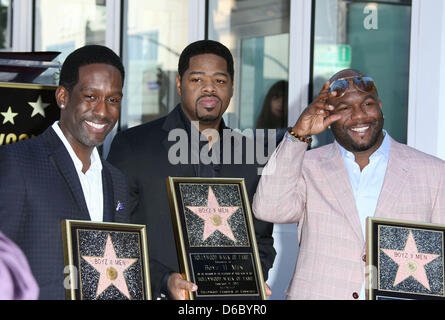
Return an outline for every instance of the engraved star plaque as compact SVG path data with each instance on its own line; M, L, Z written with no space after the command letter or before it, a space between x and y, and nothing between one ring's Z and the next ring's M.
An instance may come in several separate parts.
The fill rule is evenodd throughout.
M178 259L181 271L185 275L185 279L196 284L198 288L196 292L188 292L189 299L238 299L257 300L266 299L260 259L258 251L249 200L243 178L209 178L169 177L167 181L172 218L178 253Z
M428 280L424 266L440 256L437 254L431 254L419 253L412 233L410 230L404 250L400 250L380 249L399 265L396 277L393 285L396 286L404 280L411 276L429 290L431 289Z
M417 299L445 299L444 264L444 252L445 226L436 224L377 218L367 218L367 247L366 288L367 298L372 300Z
M188 210L189 209L203 219L205 224L204 229L203 238L203 242L212 234L217 230L219 231L233 241L236 242L235 236L234 236L231 228L228 223L228 220L232 214L236 212L239 208L239 206L225 207L220 206L217 200L211 187L209 186L208 198L207 202L207 206L196 207L194 206L187 206Z
M141 225L69 220L63 220L62 225L63 244L65 265L70 267L65 269L65 286L67 299L76 300L142 300L151 299L151 295L147 247L146 242L145 226Z
M100 275L99 282L97 288L96 298L98 298L102 292L106 290L109 286L113 285L129 299L131 299L125 277L123 272L126 270L138 260L136 259L118 258L115 251L110 235L108 234L104 253L102 257L94 257L82 256L82 258L88 262Z

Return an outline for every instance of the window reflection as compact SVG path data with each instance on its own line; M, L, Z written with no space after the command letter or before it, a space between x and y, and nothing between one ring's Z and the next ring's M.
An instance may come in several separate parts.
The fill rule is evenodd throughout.
M48 0L35 0L34 50L35 51L55 51L61 53L53 60L61 65L69 54L76 49L85 45L92 44L96 44L105 45L106 19L106 0L74 0L70 1ZM48 84L58 84L58 75L57 68L50 68L37 78L33 82Z
M405 144L407 139L407 123L408 99L410 36L411 0L372 1L315 0L315 8L312 91L312 98L316 97L324 84L331 76L341 69L350 68L357 69L368 75L374 79L378 88L385 115L385 127L394 139ZM322 145L333 140L332 134L327 131L315 138L313 146Z
M270 128L283 128L287 127L288 101L288 82L284 80L281 80L272 85L272 86L267 93L264 101L263 106L257 119L255 127L263 129Z
M283 80L287 82L288 78L289 43L289 22L290 0L281 0L209 0L209 38L223 43L229 48L234 56L235 64L235 93L230 105L224 116L227 123L230 127L243 129L250 128L255 128L258 121L277 127L282 125L265 115L265 119L259 119L269 89L277 82ZM282 119L287 127L287 113L286 120Z
M37 0L35 9L34 46L34 51L60 51L61 53L57 59L62 63L68 55L77 48L89 44L96 44L105 45L106 19L106 0L73 0L69 1L51 0Z
M124 34L123 57L128 77L126 81L125 102L121 114L121 128L126 128L150 121L165 115L174 108L179 101L176 91L175 81L177 72L177 65L180 53L188 43L188 23L189 1L180 0L158 1L130 0L124 2Z
M11 0L1 0L0 3L0 49L11 49L11 42L12 28L11 30L12 22L12 5Z

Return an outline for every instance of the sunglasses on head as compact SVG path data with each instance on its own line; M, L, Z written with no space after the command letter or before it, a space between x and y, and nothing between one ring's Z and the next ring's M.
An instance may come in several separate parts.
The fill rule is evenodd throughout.
M348 87L351 81L355 87L360 91L365 92L371 92L375 87L374 81L372 78L368 77L354 76L350 76L352 77L347 77L338 79L331 83L328 91L337 93L336 97L340 97L343 96Z

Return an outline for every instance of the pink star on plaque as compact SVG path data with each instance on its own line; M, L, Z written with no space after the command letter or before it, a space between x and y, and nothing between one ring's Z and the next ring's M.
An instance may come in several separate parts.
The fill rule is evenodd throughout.
M82 258L90 264L94 269L98 271L100 275L97 289L96 298L111 285L115 286L117 289L129 299L131 298L128 289L126 281L123 272L138 260L135 258L117 258L110 234L108 234L104 253L103 257L96 257L82 256Z
M410 230L404 250L399 250L381 249L383 252L399 265L395 280L393 286L395 286L404 280L411 276L429 290L431 291L425 269L425 265L436 259L440 255L434 254L429 254L419 253L413 236Z
M221 207L218 202L211 187L209 185L209 189L207 206L198 207L192 206L188 206L186 207L203 219L205 224L204 226L203 241L204 241L217 230L219 231L233 241L236 242L236 240L229 225L227 220L229 219L232 214L236 212L239 208L238 206L234 207Z

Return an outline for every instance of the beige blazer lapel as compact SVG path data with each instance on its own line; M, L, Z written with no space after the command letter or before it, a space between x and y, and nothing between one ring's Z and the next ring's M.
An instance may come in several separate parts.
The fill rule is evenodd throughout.
M394 140L390 137L390 144L391 142L389 159L384 181L377 205L375 215L377 217L381 217L388 218L393 217L393 207L399 200L399 196L402 191L404 186L408 183L408 172L407 157L401 148L399 143Z
M361 227L357 209L353 192L349 179L349 177L338 147L337 147L334 142L323 156L321 166L322 169L327 182L332 190L337 199L339 206L342 208L345 215L358 239L362 242L364 241L364 236Z

